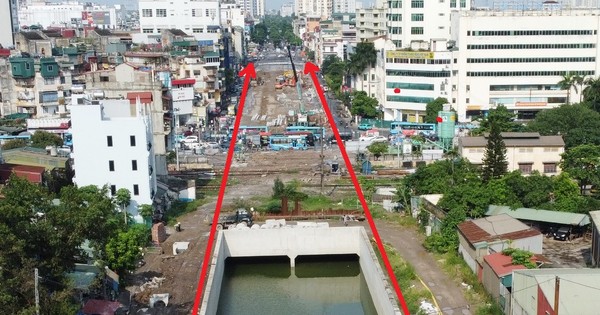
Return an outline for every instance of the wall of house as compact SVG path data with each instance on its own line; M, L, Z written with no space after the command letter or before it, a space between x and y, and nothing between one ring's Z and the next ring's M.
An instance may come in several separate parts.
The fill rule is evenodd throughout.
M544 294L541 288L538 285L537 290L538 299L537 302L537 315L555 315L555 312L552 305L550 303Z
M466 263L471 269L474 273L476 273L478 264L476 261L476 254L475 250L471 247L470 247L469 243L460 232L459 234L459 246L458 251L459 255L463 258Z
M597 225L595 221L592 220L592 243L591 247L592 265L593 267L597 267L600 266L600 226Z
M518 272L513 272L512 296L511 301L512 315L530 315L537 314L538 298L538 291L537 280L533 277L527 274L522 274Z
M506 156L508 164L508 171L519 170L519 163L533 163L532 167L532 171L536 170L543 174L550 175L558 175L561 171L558 165L561 159L561 154L564 153L564 148L554 147L507 147L507 152ZM459 154L474 164L482 164L485 152L485 147L476 148L472 147L467 148L461 147L459 149ZM556 172L554 173L544 172L544 163L556 163Z
M493 297L495 298L499 296L500 289L501 283L500 279L493 270L487 261L483 260L483 268L482 283L487 292Z

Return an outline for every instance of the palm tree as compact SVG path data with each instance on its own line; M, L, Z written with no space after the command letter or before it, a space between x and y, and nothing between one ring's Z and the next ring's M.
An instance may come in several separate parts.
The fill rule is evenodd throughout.
M588 103L591 108L597 111L600 111L600 78L587 78L584 83L587 86L582 90L583 100Z
M361 74L368 68L375 67L377 60L378 51L379 50L375 49L374 43L368 42L361 42L357 44L357 45L353 54L350 55L348 69L350 74L354 77L357 75Z
M573 80L576 85L574 86L575 88L575 92L579 94L579 103L583 102L582 101L583 93L583 85L584 85L586 81L585 77L579 75L575 75L573 78Z
M566 90L567 92L567 97L566 104L570 104L570 99L571 91L574 87L577 93L577 91L575 77L571 72L567 72L564 76L563 74L561 81L558 82L559 88L562 90Z

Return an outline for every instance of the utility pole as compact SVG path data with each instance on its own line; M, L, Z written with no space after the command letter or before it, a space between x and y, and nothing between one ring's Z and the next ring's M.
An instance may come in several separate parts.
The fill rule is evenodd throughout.
M323 195L324 185L324 151L323 153L324 145L324 128L325 127L321 126L321 141L320 164L320 177L321 175L320 182L320 191L321 195Z
M554 306L554 315L559 315L559 302L560 284L560 279L557 275L555 278L555 279Z
M34 268L35 294L36 313L36 315L39 315L40 313L39 300L39 292L38 287L39 283L38 268Z

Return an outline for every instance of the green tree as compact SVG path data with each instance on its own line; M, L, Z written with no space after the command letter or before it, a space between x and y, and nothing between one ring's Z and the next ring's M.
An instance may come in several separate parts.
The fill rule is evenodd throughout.
M129 190L125 188L121 188L116 191L115 198L115 203L120 207L121 211L124 214L125 222L126 225L128 223L127 212L127 208L130 204L131 200L131 194Z
M359 42L355 48L354 52L350 55L348 69L350 74L354 76L362 74L365 70L373 67L376 65L378 52L374 45L374 43L370 42Z
M267 26L263 23L259 23L254 26L251 31L251 38L252 42L256 43L262 46L266 41L268 37L268 30Z
M560 163L561 169L569 174L578 181L581 193L583 193L587 186L594 185L598 185L600 182L600 146L587 144L578 146L566 151L562 155L562 159Z
M499 128L501 132L510 132L521 131L524 129L523 125L514 122L516 115L511 111L506 108L503 104L499 104L496 108L490 109L489 114L480 121L480 126L472 131L472 135L479 135L491 132L492 123L496 123Z
M119 274L123 274L136 268L136 263L141 257L141 247L146 246L149 236L149 230L143 225L136 224L124 232L119 233L116 238L112 238L108 243L105 250L106 254L107 264L112 270L116 270Z
M414 173L409 175L404 178L405 183L409 190L413 191L413 195L434 194L447 194L455 186L473 180L479 180L479 172L477 168L466 159L448 160L444 159L419 167Z
M443 110L443 106L444 104L448 104L448 100L445 98L439 97L434 100L426 104L426 114L424 118L424 122L427 123L437 123L437 121L438 113Z
M38 148L45 148L48 146L62 146L63 142L62 138L56 134L41 130L35 132L31 137L32 146Z
M487 143L484 155L482 171L482 179L486 182L492 179L500 178L507 172L506 147L501 134L500 125L494 121L492 121L490 133L488 137Z
M586 104L592 109L598 112L600 111L600 78L589 78L583 81L585 86L582 91L583 99Z
M365 118L376 118L378 115L378 107L379 103L378 103L377 99L368 96L366 92L362 91L358 91L353 93L354 98L352 101L351 113Z
M556 108L543 110L537 114L535 119L528 124L528 129L532 131L536 131L543 135L562 135L567 149L584 144L593 144L600 145L600 114L583 104L574 104L572 105L562 105Z
M577 86L579 78L574 74L570 72L567 72L566 74L562 76L561 80L558 83L558 85L561 90L565 90L567 91L567 95L566 104L570 104L570 99L571 91L574 90L577 94Z
M380 156L388 152L388 143L386 142L375 142L368 146L367 149L370 153L374 155L376 160L378 160Z
M154 209L152 205L146 204L141 204L138 209L140 216L142 216L144 218L145 222L152 222L152 218L154 213Z
M12 139L7 141L2 145L2 149L5 150L9 150L24 147L26 147L28 143L27 142L26 140L22 139Z

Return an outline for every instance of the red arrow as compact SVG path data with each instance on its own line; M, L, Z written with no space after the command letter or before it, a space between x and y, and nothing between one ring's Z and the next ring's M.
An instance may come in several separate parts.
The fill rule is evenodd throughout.
M410 314L404 298L388 258L382 241L380 237L362 191L343 143L331 112L325 98L324 93L315 73L321 70L314 64L310 62L306 62L304 69L304 74L310 74L314 85L329 121L330 125L335 136L342 155L358 196L363 208L366 217L369 224L388 273L390 279L393 285L403 310L403 314Z
M238 73L240 77L245 77L242 93L239 102L230 145L228 151L227 158L224 169L223 175L210 232L205 252L196 294L192 314L194 315L198 314L199 305L204 288L205 281L211 256L212 247L214 240L221 210L229 174L238 134L245 101L249 85L251 78L256 78L255 68L253 63L250 63Z

